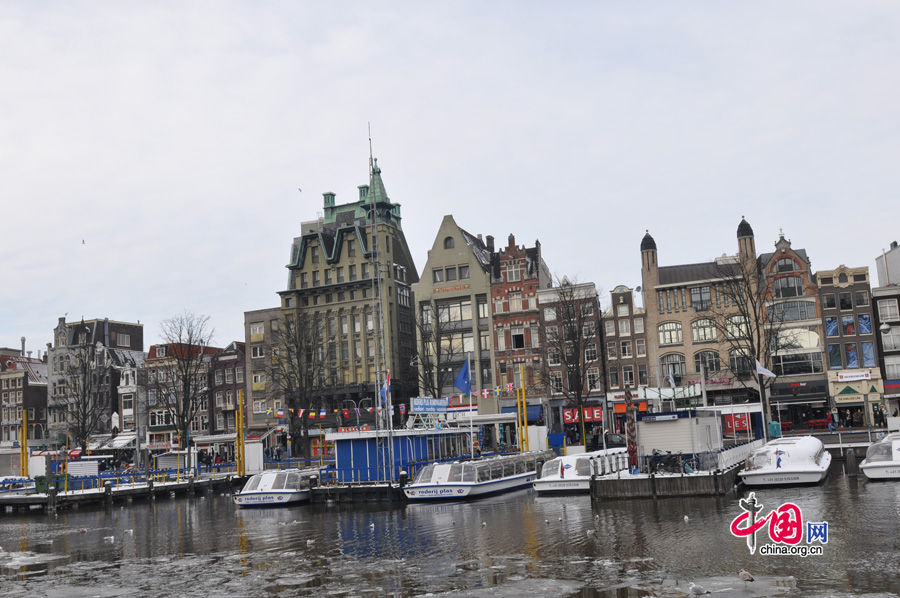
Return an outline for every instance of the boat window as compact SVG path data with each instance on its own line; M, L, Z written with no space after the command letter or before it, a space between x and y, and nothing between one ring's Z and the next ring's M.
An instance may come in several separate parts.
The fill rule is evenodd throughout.
M868 447L866 454L866 458L867 462L892 461L892 448L891 443L883 442L878 442Z
M477 469L475 465L471 464L465 464L463 471L463 482L470 482L474 483L477 479Z
M258 486L262 477L261 475L253 475L244 487L243 492L249 492L257 489Z
M503 477L503 467L502 463L496 463L491 466L491 471L490 478L494 480L499 479Z
M558 473L560 464L560 459L554 459L549 461L543 465L542 473L541 477L545 477L549 475L554 475Z
M285 482L285 489L300 489L300 477L299 473L289 473Z
M280 473L275 476L275 479L271 487L271 490L279 490L284 489L285 481L288 475L284 473Z
M772 465L771 454L768 450L752 453L748 456L745 467L745 470L749 471L766 467Z
M435 468L435 464L429 464L420 470L417 474L413 482L415 484L426 483L430 482Z
M527 473L527 468L526 463L524 458L518 457L520 458L515 459L515 469L517 474Z
M478 466L478 472L477 476L478 482L484 482L490 480L490 466L487 464L482 464Z
M590 459L585 457L576 460L576 464L575 471L576 475L583 476L591 476L590 463Z
M449 470L447 481L450 482L458 482L462 481L462 476L463 468L462 464L452 464Z

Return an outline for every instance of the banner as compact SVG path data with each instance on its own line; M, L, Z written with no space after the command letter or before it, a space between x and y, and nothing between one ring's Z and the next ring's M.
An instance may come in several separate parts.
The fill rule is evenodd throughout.
M749 418L749 414L745 413L741 414L725 414L725 433L734 433L738 431L750 431Z

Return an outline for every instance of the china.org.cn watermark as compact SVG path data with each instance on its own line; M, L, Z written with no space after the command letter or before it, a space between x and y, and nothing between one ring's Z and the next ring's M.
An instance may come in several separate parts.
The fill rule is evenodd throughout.
M761 555L792 556L821 556L824 552L824 547L828 542L828 522L806 522L805 529L801 508L792 503L785 503L761 517L763 505L756 500L755 493L751 492L748 498L738 501L743 512L731 521L730 530L735 537L745 538L751 554L755 554L758 549ZM768 535L772 542L767 544L757 545L757 532L768 526ZM802 543L806 531L805 545Z

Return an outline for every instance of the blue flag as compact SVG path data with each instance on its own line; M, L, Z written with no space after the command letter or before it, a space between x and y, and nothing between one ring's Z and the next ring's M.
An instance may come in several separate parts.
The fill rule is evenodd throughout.
M466 360L459 374L456 379L454 386L461 391L468 395L471 393L470 370L468 354Z

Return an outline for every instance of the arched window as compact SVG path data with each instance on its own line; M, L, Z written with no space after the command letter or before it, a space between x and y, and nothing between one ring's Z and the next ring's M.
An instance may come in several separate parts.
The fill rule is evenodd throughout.
M702 319L694 321L691 325L693 342L697 343L717 340L717 336L715 322L710 319Z
M694 359L696 373L702 373L701 369L701 365L705 365L707 374L719 371L721 368L720 357L718 352L712 351L702 351L695 354Z
M841 273L838 278L839 282L843 284L848 282L848 277L846 273Z
M680 323L676 322L666 322L658 326L659 342L660 345L670 345L683 343L682 327Z
M663 375L667 380L670 374L679 378L685 375L686 368L686 364L684 356L680 354L674 353L672 354L663 355L660 359L661 367Z
M452 237L447 236L443 241L444 249L452 249L455 247L455 243L453 237Z
M746 376L751 373L751 359L743 350L734 350L729 353L730 368L733 374L740 377Z

